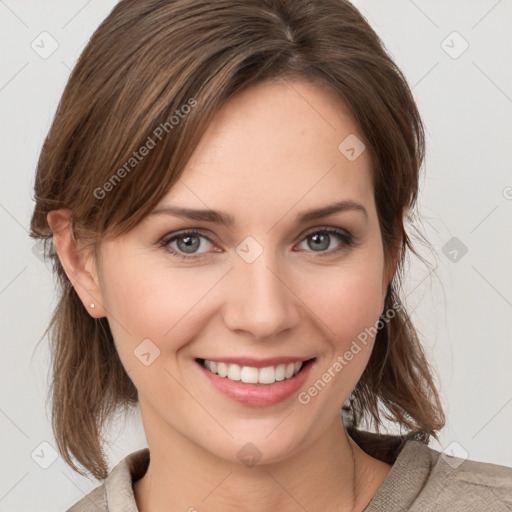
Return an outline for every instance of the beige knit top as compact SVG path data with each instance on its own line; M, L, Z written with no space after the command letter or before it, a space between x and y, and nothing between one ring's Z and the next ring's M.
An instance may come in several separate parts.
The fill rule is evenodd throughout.
M401 511L424 512L499 512L512 511L512 468L493 464L450 457L431 448L424 442L405 437L380 435L349 430L350 435L362 449L374 457L392 464L392 468L364 512L396 512ZM103 483L70 508L66 512L138 512L133 491L133 483L145 474L149 463L149 449L145 448L130 454L115 466Z

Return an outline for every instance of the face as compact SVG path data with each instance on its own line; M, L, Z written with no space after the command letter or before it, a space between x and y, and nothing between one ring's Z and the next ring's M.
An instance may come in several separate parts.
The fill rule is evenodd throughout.
M385 269L382 242L374 200L368 151L364 151L355 159L348 159L337 147L349 136L359 132L342 104L325 88L302 80L285 83L262 83L231 99L218 113L194 153L181 178L157 206L219 211L233 218L231 225L161 213L147 216L134 230L119 238L103 242L95 268L99 281L97 293L109 322L122 363L137 388L145 428L166 437L179 437L213 455L237 462L240 449L250 442L257 447L262 462L278 461L303 449L323 434L358 381L368 361L374 341L370 336L348 362L345 354L366 328L374 326L383 310L386 290L391 276ZM236 382L238 368L217 364L217 372L230 371L228 377L217 376L203 367L200 360L223 362L238 361L245 380L254 379L254 368L281 365L310 360L295 377L265 384ZM298 220L304 214L343 201L346 207L322 217ZM282 369L264 370L271 381L281 376ZM311 391L319 378L326 384Z

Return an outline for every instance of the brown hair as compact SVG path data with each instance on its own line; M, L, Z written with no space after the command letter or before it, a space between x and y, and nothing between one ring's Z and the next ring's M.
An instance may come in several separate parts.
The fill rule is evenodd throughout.
M132 229L148 214L176 182L210 120L229 97L263 80L305 79L328 86L350 110L371 157L374 192L386 262L396 241L400 244L399 263L388 290L385 310L392 308L397 312L378 332L370 360L354 391L355 428L366 419L379 430L383 416L410 432L422 434L426 440L444 425L444 416L430 368L414 328L398 297L406 249L417 254L403 226L403 214L415 208L419 173L424 156L424 133L420 116L404 76L386 52L380 39L357 9L346 0L221 0L214 3L203 0L121 0L91 37L68 81L40 155L35 183L35 202L30 237L50 240L53 234L47 222L48 211L67 207L72 213L72 235L95 251L104 237L115 237ZM46 332L51 329L52 369L52 426L59 450L69 466L82 473L70 456L100 480L109 474L102 447L104 426L117 410L137 404L137 391L119 360L107 319L90 317L66 275L54 250L45 246L46 254L51 258L60 283L60 299ZM154 147L140 161L133 152L152 143Z

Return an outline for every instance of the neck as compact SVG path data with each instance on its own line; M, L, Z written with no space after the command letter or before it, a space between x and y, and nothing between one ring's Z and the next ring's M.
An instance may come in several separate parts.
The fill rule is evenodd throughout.
M176 431L169 432L168 426L160 429L157 421L144 425L150 451L150 463L146 474L134 484L134 495L140 512L156 512L174 510L194 511L207 508L210 512L260 512L277 509L283 512L289 512L298 510L351 511L363 510L385 478L391 466L369 456L358 447L347 434L340 417L336 417L322 435L295 455L272 464L247 466L220 458L204 450Z

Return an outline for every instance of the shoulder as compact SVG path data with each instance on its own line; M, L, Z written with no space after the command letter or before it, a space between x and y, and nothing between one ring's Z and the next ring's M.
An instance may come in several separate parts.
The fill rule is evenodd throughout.
M417 477L413 489L417 494L410 507L410 512L416 512L428 510L433 512L450 510L468 512L475 511L499 512L512 510L512 468L484 462L480 462L447 455L438 451L419 441L408 441L396 462L402 462L399 469L404 473L408 471Z
M484 510L489 512L512 511L512 468L495 464L475 461L447 455L418 442L412 441L411 453L423 453L425 459L429 458L431 469L424 486L414 503L415 507L411 510L424 510L427 503L432 511L450 510L467 512Z
M92 511L101 512L108 512L105 489L105 484L103 483L88 494L84 496L81 500L74 504L73 506L66 510L66 512L88 512Z
M137 512L136 502L133 492L133 483L143 476L149 464L149 452L148 448L144 448L130 454L120 461L112 470L102 484L97 487L66 511L67 512L108 512L120 510L124 512Z
M512 468L450 456L431 448L422 438L396 436L378 435L368 433L356 432L360 446L369 454L392 465L391 469L383 482L366 508L364 512L390 512L388 511L429 512L497 512L512 511Z

